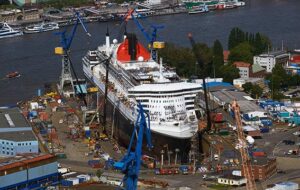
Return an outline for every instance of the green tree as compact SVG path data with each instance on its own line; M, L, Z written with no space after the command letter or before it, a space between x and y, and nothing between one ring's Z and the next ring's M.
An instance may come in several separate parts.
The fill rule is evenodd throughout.
M223 49L222 45L219 40L217 40L214 42L213 49L213 63L217 65L222 65L224 64L224 60Z
M241 43L245 41L245 33L240 29L236 27L232 29L229 36L228 43L228 49L230 50L232 49Z
M285 97L282 93L278 91L274 91L272 94L272 99L276 100L280 100L285 98Z
M242 86L244 90L244 92L249 93L251 92L253 86L252 83L248 82L242 85Z
M258 85L253 85L251 91L251 97L255 98L256 99L257 99L262 96L263 92L263 89Z
M271 40L267 37L268 36L263 35L261 35L262 47L262 52L259 53L267 52L269 48L270 50L272 46Z
M262 53L264 49L262 42L262 41L260 33L256 33L254 43L254 54L256 55Z
M175 67L177 72L179 76L186 77L190 77L191 75L195 75L197 71L196 60L190 48L186 48L175 46L174 44L168 43L167 43L165 47L159 51L159 55L164 59L164 61L168 66Z
M214 73L216 73L216 75L220 75L221 72L220 69L221 66L224 65L224 60L223 49L222 45L219 40L217 40L214 42L213 49L213 59L212 63L213 61L213 66L215 70L214 69Z
M241 43L231 50L230 54L228 59L230 63L232 63L236 61L243 61L248 63L252 63L253 61L253 49L251 45L247 42L242 42L244 43Z
M228 82L231 83L234 81L232 80L240 77L239 74L239 69L238 69L231 64L227 64L229 65L224 65L220 67L220 71L222 71L221 75L218 77L222 77L224 82Z

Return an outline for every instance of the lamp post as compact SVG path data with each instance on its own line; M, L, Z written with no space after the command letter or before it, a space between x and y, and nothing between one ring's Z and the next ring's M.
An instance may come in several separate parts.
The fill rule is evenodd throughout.
M177 165L177 158L178 154L180 151L177 147L175 150L175 165Z
M168 156L168 160L170 160L169 150L168 145L169 144L165 144L164 147L168 150L166 152Z
M161 168L162 168L164 161L164 150L161 150L160 154L161 152Z
M168 164L170 167L171 163L171 155L174 153L172 151L168 151Z

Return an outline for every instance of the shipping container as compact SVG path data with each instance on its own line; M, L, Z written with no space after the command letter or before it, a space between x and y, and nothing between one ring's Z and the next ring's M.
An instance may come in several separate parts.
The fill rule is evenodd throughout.
M267 127L263 127L261 128L260 129L261 133L268 133L269 132L269 128Z
M216 113L215 118L215 122L222 122L223 121L223 117L222 113Z
M79 183L79 179L77 178L69 178L65 180L70 181L72 182L72 185L78 185Z
M252 156L255 157L262 157L266 156L265 152L259 151L261 152L255 151L253 153L252 151Z
M61 185L67 187L69 187L73 185L72 181L66 180L61 180Z
M87 138L91 137L91 131L90 130L86 130L85 133L85 137Z
M88 163L88 165L92 167L93 165L100 164L100 160L89 160Z
M62 159L68 158L67 157L65 153L58 153L56 154L57 158Z
M286 118L290 117L290 113L288 112L279 112L278 115L278 117L285 118Z

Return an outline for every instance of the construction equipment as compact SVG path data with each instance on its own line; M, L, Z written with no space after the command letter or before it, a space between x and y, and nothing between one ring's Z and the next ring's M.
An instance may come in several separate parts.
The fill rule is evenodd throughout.
M245 138L242 126L242 124L240 112L240 108L235 100L234 100L231 106L234 112L235 119L236 121L236 125L238 137L238 142L237 147L239 150L241 155L242 161L243 174L247 180L246 187L247 190L255 190L257 189L254 177L252 170L252 165L249 156L246 138Z
M127 21L131 18L137 26L140 31L142 32L146 39L148 43L148 46L150 50L152 59L156 61L158 61L157 56L157 50L165 47L165 43L160 41L157 41L157 31L164 28L164 26L160 26L154 25L151 24L151 28L153 29L151 36L147 33L145 29L142 25L138 20L134 14L138 15L139 18L143 17L135 10L137 9L131 9L127 14L127 16L125 16L125 21Z
M123 181L125 182L125 189L128 190L137 190L137 185L140 168L141 164L143 139L144 135L146 136L147 144L148 148L152 148L151 136L150 125L150 117L146 118L145 113L143 109L143 107L139 102L138 107L138 115L134 128L126 155L118 162L114 163L114 167L117 169L123 171L121 172L125 174ZM134 147L133 144L136 137L136 143ZM132 149L134 148L136 149L133 153Z
M68 37L66 34L66 29L65 31L56 33L56 35L60 35L61 37L60 44L61 42L61 47L56 47L55 50L55 54L61 55L62 57L62 69L60 79L59 89L60 93L64 95L65 96L75 96L75 92L73 80L71 70L71 68L74 76L75 76L80 92L81 97L83 94L83 92L81 87L78 81L78 78L71 61L69 53L71 45L77 29L78 24L80 23L87 34L89 36L91 36L88 32L78 12L74 12L77 19L75 24L70 35ZM86 106L87 104L85 100L85 99L83 99L85 104Z

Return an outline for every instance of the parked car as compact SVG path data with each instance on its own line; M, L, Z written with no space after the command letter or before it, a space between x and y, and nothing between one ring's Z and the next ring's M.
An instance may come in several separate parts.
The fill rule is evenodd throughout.
M281 174L285 174L286 172L282 170L279 170L278 168L277 173Z
M295 145L295 141L289 140L284 140L281 142L287 145Z

